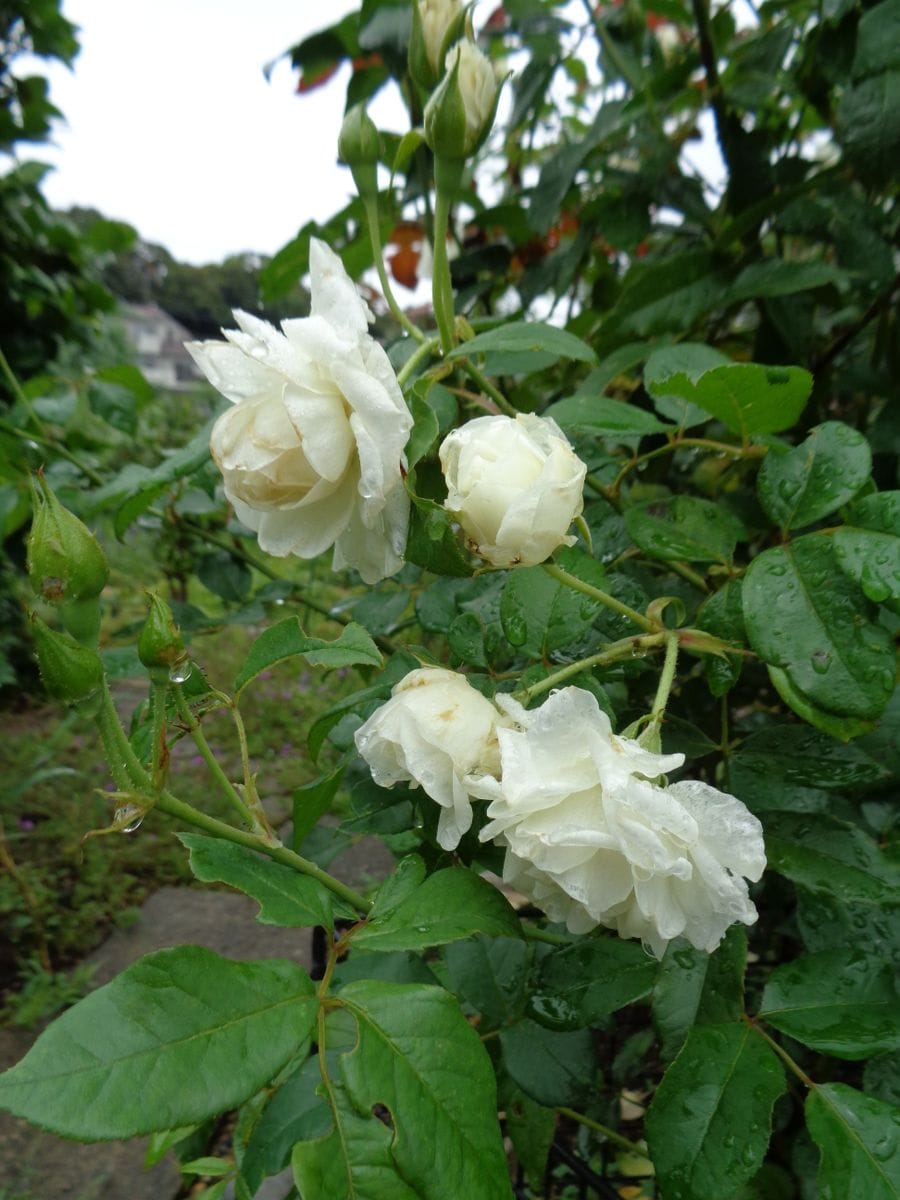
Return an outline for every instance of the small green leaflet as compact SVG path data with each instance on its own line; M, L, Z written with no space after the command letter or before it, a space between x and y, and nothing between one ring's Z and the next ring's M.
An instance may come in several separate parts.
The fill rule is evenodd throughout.
M499 937L521 937L519 923L514 911L502 893L470 870L460 867L452 867L435 872L381 916L377 912L352 935L352 943L368 950L391 951L420 949L467 938L476 933Z
M178 833L178 839L190 850L190 865L195 877L203 882L224 882L256 900L260 907L257 919L262 923L286 927L331 926L335 907L344 915L355 916L354 912L313 879L247 848L219 838L190 833Z
M382 657L376 645L363 627L355 623L348 624L335 641L306 636L296 616L284 619L261 634L252 645L246 659L235 680L235 692L239 693L262 672L277 662L293 656L302 656L310 665L334 668L356 665L382 666Z
M729 430L746 441L751 435L777 432L790 428L804 409L812 389L812 377L808 371L795 367L778 367L744 363L731 363L710 369L695 377L682 371L665 378L654 378L647 386L652 396L677 396L721 420Z
M862 434L842 422L832 421L814 427L802 443L782 453L773 447L765 458L757 479L757 490L761 504L772 520L783 529L793 529L809 525L835 511L853 497L870 476L872 456L868 443Z
M900 1130L896 1108L859 1092L844 1084L832 1083L815 1087L808 1096L805 1111L807 1128L822 1152L817 1183L819 1200L895 1200L900 1194Z
M594 351L578 337L559 328L542 322L514 321L480 334L458 346L449 353L448 358L470 357L474 354L492 354L492 372L499 374L525 373L541 369L561 359L567 359L593 364L597 361Z
M661 1081L646 1116L646 1132L650 1153L666 1200L695 1200L701 1196L731 1196L759 1169L769 1143L773 1103L785 1090L784 1070L776 1054L754 1030L744 1022L693 1027L688 1033L683 1048Z

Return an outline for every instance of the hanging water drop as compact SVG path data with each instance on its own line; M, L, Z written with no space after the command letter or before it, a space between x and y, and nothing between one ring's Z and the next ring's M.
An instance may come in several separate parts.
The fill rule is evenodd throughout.
M186 682L189 678L192 672L192 662L188 659L184 659L173 664L169 671L169 678L171 682L179 684Z
M121 832L126 833L131 833L136 831L140 826L144 816L144 811L135 805L129 804L116 808L114 815L114 823L125 822L121 827Z

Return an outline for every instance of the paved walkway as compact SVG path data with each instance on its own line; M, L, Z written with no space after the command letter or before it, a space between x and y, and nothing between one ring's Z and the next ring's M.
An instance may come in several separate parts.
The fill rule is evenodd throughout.
M182 1187L175 1159L170 1155L150 1170L143 1169L146 1139L86 1145L68 1142L0 1112L0 1197L4 1200L175 1200ZM115 931L86 961L96 967L93 984L103 984L144 954L170 946L196 943L235 960L286 956L309 967L311 960L311 935L309 930L282 929L257 922L254 917L258 907L254 901L238 893L167 887L147 899L135 924L126 931ZM367 837L341 853L328 869L350 886L363 887L390 872L394 860L381 842ZM25 1054L36 1035L22 1030L0 1030L0 1070L11 1066ZM259 1200L281 1200L290 1186L285 1178L259 1193Z

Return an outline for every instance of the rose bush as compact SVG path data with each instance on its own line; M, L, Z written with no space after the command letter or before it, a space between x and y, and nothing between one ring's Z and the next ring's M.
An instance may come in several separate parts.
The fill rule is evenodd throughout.
M566 533L583 508L583 487L586 469L553 420L521 413L515 418L494 415L477 418L450 433L440 447L440 460L449 492L444 505L464 529L471 549L496 567L542 563L559 545L571 545L576 539Z
M410 504L402 482L403 452L412 421L384 349L366 332L371 316L336 254L316 238L310 243L311 316L282 322L282 333L268 323L241 312L234 313L240 329L225 331L226 341L189 342L188 349L211 383L234 405L218 419L211 436L211 452L224 477L226 494L240 520L257 533L260 547L271 555L313 558L334 544L334 568L354 567L368 584L394 574L402 567Z
M443 849L454 849L472 824L473 816L469 795L474 779L499 771L497 728L500 715L493 705L470 685L463 675L444 669L427 667L409 672L393 690L391 699L377 710L355 734L356 747L368 764L375 782L387 788L404 781L420 787L441 806L437 837Z
M609 719L590 692L571 686L554 693L539 709L529 712L509 696L497 699L519 728L499 728L501 778L484 778L470 785L473 794L491 801L480 840L497 839L506 849L504 879L535 900L553 920L565 922L572 932L585 933L599 925L615 928L622 937L638 937L661 959L669 940L682 935L698 949L713 952L732 923L753 924L757 915L744 879L759 880L766 864L761 825L739 800L697 780L683 780L664 787L653 781L684 763L684 754L659 755L643 748L637 741L613 735Z

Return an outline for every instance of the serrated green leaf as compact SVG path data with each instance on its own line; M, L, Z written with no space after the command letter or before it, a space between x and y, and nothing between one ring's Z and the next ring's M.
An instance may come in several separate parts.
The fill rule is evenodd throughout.
M291 928L318 925L331 927L335 904L344 915L356 915L312 878L261 855L250 849L219 838L189 833L178 833L178 839L190 850L190 866L195 877L203 882L223 882L256 900L260 907L256 919L262 923Z
M327 1110L316 1090L321 1081L318 1059L310 1058L271 1095L253 1128L240 1160L240 1174L254 1196L264 1179L279 1172L289 1163L293 1146L299 1140L316 1138L327 1134L330 1124Z
M555 1031L528 1019L501 1028L500 1039L505 1069L522 1091L538 1103L550 1107L582 1104L595 1082L596 1065L591 1030Z
M770 1138L772 1106L786 1088L783 1067L772 1049L748 1025L736 1023L693 1027L688 1033L684 1046L660 1083L647 1114L646 1133L651 1157L666 1200L694 1200L701 1195L732 1195L761 1165Z
M874 603L883 603L895 613L900 613L900 534L843 527L835 531L833 538L836 560L841 569L862 591L867 598Z
M861 1059L900 1047L900 1001L892 965L857 948L845 948L803 957L777 968L769 978L764 991L759 1016L789 1036L819 1051L846 1059Z
M819 262L798 263L779 258L773 258L752 264L744 269L726 291L722 301L727 304L752 299L794 295L798 293L847 280L848 273L830 264Z
M595 352L578 337L560 328L538 321L514 321L480 334L454 348L447 357L452 359L481 354L502 355L502 362L495 364L497 374L514 373L526 373L544 368L561 359L592 363L596 362Z
M406 555L408 560L438 575L457 577L467 577L473 574L473 565L463 550L449 514L439 505L432 501L413 495Z
M897 153L900 148L900 70L892 69L879 72L843 91L836 109L837 135L847 155L865 177L879 181L890 179L896 168Z
M300 786L294 790L292 801L293 824L292 835L296 845L303 840L330 806L339 790L344 777L344 768L342 767L328 775Z
M554 579L539 566L522 568L510 572L504 586L500 604L500 618L506 640L533 659L542 659L583 636L591 627L602 607L599 603ZM570 551L556 554L558 563L581 580L600 588L605 587L605 571L600 563L583 553Z
M738 1022L743 1011L744 976L747 950L746 932L742 927L732 926L716 951L711 954L696 949L681 938L670 944L660 965L653 989L652 1004L653 1022L659 1036L663 1058L670 1060L681 1048L690 1029L695 1026Z
M841 717L820 709L794 685L789 675L779 668L769 665L767 671L772 684L778 694L791 710L816 729L840 741L847 742L873 729L875 724L874 720L864 720L853 717Z
M710 633L714 636L742 647L746 644L746 637L741 596L741 581L736 579L729 581L702 604L697 616L696 627ZM722 696L732 688L740 677L743 659L738 655L723 657L711 654L704 658L704 671L713 696Z
M770 868L813 891L824 891L841 900L874 903L891 900L898 885L898 872L870 837L854 826L832 817L794 813L772 813L765 816L765 838L768 864Z
M450 994L436 987L361 981L346 986L339 999L355 1019L359 1038L351 1050L338 1056L340 1079L326 1088L334 1122L331 1135L318 1141L300 1141L294 1149L294 1173L302 1195L339 1200L364 1197L368 1200L442 1200L455 1195L470 1200L510 1200L511 1191L496 1113L496 1089L491 1064L475 1031L468 1025ZM375 1113L380 1105L390 1114L390 1129Z
M742 601L748 639L755 652L766 662L785 671L791 683L818 708L837 715L869 720L880 716L894 690L896 670L895 655L889 630L871 620L870 604L837 567L832 538L812 534L764 551L750 564L743 582Z
M518 1089L505 1103L507 1133L512 1143L518 1160L536 1196L542 1190L549 1152L555 1134L557 1117L554 1109L541 1106Z
M233 1164L225 1160L210 1156L205 1156L180 1164L181 1174L190 1174L211 1177L225 1176L233 1170Z
M290 657L301 656L312 666L322 666L331 669L355 665L382 666L382 656L366 630L360 624L350 623L344 628L338 638L332 641L308 636L303 632L298 618L294 616L284 619L268 629L255 640L235 680L235 692L239 693L260 674L276 663Z
M661 262L637 264L631 268L626 277L619 297L604 326L604 341L612 336L632 335L646 337L665 332L677 333L688 330L700 316L718 304L726 280L711 255L703 250L678 255Z
M392 951L421 949L467 938L477 933L500 937L520 937L520 927L514 911L502 893L473 872L461 867L450 867L434 873L380 918L376 913L353 933L352 943L368 950Z
M449 988L482 1016L483 1028L494 1029L521 1016L525 1001L526 974L528 947L521 938L489 938L477 936L468 940L447 945L442 952L449 976Z
M644 370L644 386L652 395L655 408L665 417L675 422L681 428L687 428L709 421L710 414L689 401L677 396L668 396L658 392L655 386L657 382L681 373L694 381L707 371L719 366L726 365L732 360L714 348L701 343L682 342L655 350L647 360Z
M406 447L407 465L410 470L431 451L438 437L439 431L438 419L433 408L414 391L410 398L410 407L414 422Z
M726 563L730 561L737 542L745 533L740 520L720 504L689 495L676 495L650 501L626 510L624 517L628 532L637 546L652 557L666 561L679 560Z
M852 68L853 79L859 79L892 68L900 68L900 0L882 0L862 14L857 29L855 51Z
M778 786L791 785L830 790L861 787L887 779L889 772L861 745L843 745L823 734L795 724L769 726L748 737L738 748L732 758L730 767L731 785L739 796L757 780L771 778Z
M900 1193L900 1127L896 1108L867 1096L844 1084L832 1083L815 1087L808 1096L805 1112L807 1126L812 1137L822 1152L817 1182L819 1200L895 1200Z
M812 377L809 372L797 367L779 367L745 363L731 363L708 370L695 378L681 371L665 379L656 379L648 387L652 395L676 396L695 405L719 419L734 433L746 440L752 435L779 432L794 425L806 405L812 386Z
M543 999L545 1011L555 1002L577 1015L578 1023L584 1025L595 1023L620 1008L648 995L653 986L659 964L647 955L642 946L634 942L608 937L590 939L553 951L541 960L539 979L535 987L536 998Z
M675 432L675 426L634 405L602 395L592 396L581 394L559 401L550 406L542 415L554 420L563 430L596 433L611 436L631 437L663 432Z
M232 962L200 947L185 946L150 954L65 1012L45 1031L22 1061L0 1078L0 1107L65 1137L88 1141L124 1138L198 1122L237 1106L271 1079L286 1064L315 1021L317 1006L312 982L302 968L286 961Z
M757 490L761 504L772 520L783 529L793 529L812 524L845 504L865 483L871 471L871 450L863 435L842 422L832 421L814 427L801 444L783 453L771 448L758 475Z

